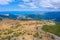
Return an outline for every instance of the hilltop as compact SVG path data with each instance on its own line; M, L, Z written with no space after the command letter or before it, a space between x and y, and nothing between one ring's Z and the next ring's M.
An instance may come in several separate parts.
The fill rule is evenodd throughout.
M41 28L45 25L55 25L56 24L52 21L40 20L27 20L29 21L25 20L16 20L8 19L4 19L0 21L0 40L46 40L51 39L49 40L54 40L54 37L53 36L46 33L42 31L41 32ZM47 23L48 23L49 24L47 24Z

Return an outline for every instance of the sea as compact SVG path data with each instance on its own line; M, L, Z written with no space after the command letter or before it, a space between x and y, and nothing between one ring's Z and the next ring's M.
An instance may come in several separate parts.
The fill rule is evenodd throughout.
M8 18L13 19L18 19L16 18L25 19L30 19L28 18L33 19L46 20L51 20L55 21L60 22L60 12L47 12L35 11L6 11L4 12L0 12L0 19Z

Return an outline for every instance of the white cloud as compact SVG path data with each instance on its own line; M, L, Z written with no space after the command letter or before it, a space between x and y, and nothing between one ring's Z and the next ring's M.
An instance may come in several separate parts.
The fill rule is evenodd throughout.
M33 2L29 2L27 3L17 5L21 7L24 8L38 8Z
M37 6L32 2L27 4L32 8L37 8Z
M21 5L17 5L20 6L21 8L25 8L26 6L22 4L19 4Z
M17 5L20 6L22 8L39 8L33 3L28 3L26 4L21 4Z
M34 2L33 0L32 1L31 3L31 0L23 0L24 3L21 5L22 4L17 5L23 8L38 8Z
M47 8L58 9L60 8L60 0L41 0L40 5L42 6L40 7Z
M60 3L60 0L51 0L51 1L56 3Z
M13 0L0 0L0 5L4 5L9 4L9 3L15 1Z
M43 7L52 7L54 6L50 4L48 0L46 3L46 0L42 1L41 1L40 5Z

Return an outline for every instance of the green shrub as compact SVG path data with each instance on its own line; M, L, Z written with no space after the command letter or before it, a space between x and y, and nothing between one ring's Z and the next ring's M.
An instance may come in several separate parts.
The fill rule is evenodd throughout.
M21 35L18 33L13 33L13 37L17 37Z
M39 37L38 31L37 34L36 32L33 36L35 37Z

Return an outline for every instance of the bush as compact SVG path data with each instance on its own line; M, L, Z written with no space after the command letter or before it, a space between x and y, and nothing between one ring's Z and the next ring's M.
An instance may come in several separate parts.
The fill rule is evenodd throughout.
M36 32L33 36L35 37L39 37L38 31L37 34Z
M13 37L17 37L21 35L18 33L13 33Z

